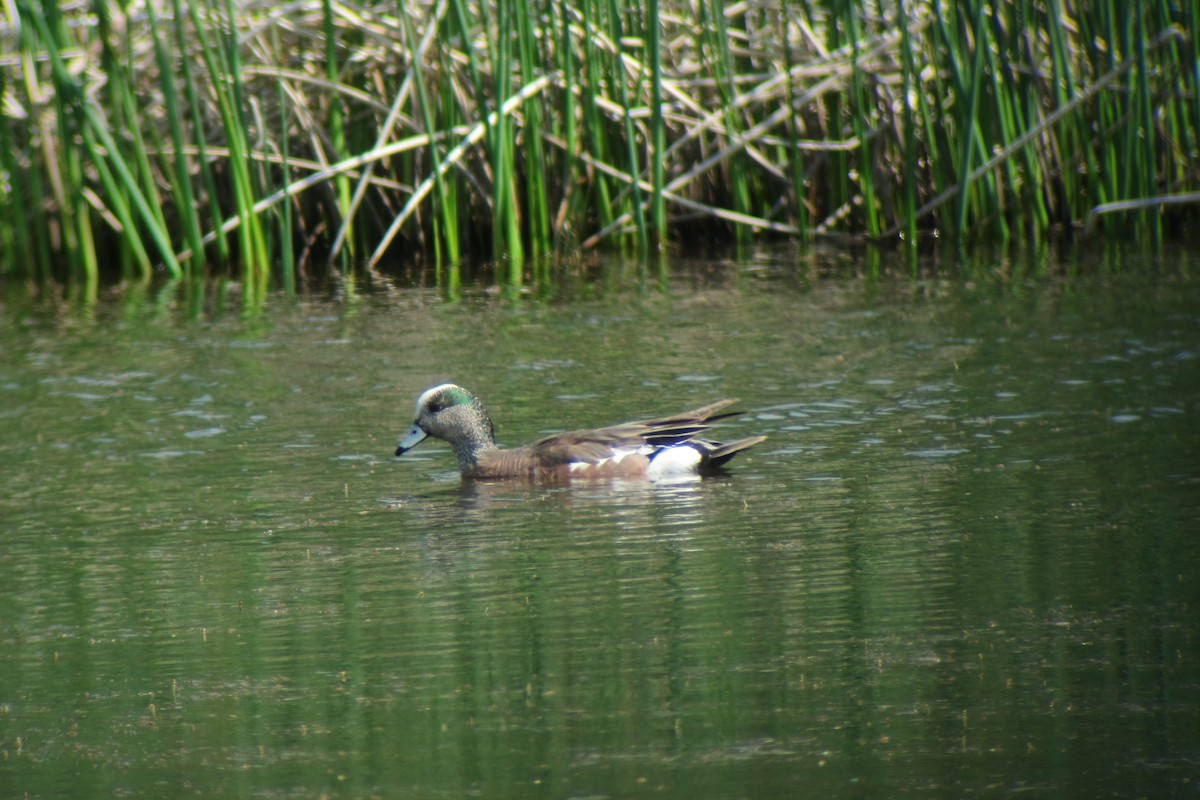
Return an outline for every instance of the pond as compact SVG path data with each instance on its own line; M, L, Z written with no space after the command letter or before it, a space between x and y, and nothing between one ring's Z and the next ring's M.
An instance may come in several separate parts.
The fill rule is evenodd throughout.
M1058 267L1021 279L1004 259L945 276L854 278L844 256L827 272L792 257L700 264L671 276L664 289L589 283L569 298L511 300L481 288L448 303L435 291L382 285L367 293L273 302L254 319L219 313L191 321L166 303L135 303L123 296L59 315L10 299L0 320L0 796L615 798L969 797L1197 797L1200 784L1200 280L1186 254L1133 257L1117 271ZM421 390L452 379L487 403L502 444L518 445L554 431L653 417L733 396L745 414L720 424L720 437L769 436L732 462L729 476L692 482L463 483L447 446L431 440L398 461L391 456Z

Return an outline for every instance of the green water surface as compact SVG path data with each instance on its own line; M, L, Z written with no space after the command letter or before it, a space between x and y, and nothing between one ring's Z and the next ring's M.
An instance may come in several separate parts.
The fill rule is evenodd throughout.
M188 322L168 306L109 300L86 312L8 303L0 333L0 797L525 798L1200 797L1200 283L1185 263L1152 263L1123 273L1008 281L983 268L974 278L801 279L788 262L713 265L703 280L679 276L666 294L616 286L564 301L508 300L484 290L448 304L435 292L396 288L358 297L274 302L253 321L226 314ZM451 378L487 402L503 444L519 444L552 431L663 414L733 395L747 414L723 426L722 435L771 437L734 461L731 477L684 484L462 485L447 447L431 440L398 462L390 457L421 389Z

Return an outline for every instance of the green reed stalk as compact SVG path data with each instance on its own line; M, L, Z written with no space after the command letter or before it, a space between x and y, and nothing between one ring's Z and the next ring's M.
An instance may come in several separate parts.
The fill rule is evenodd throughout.
M738 109L738 89L735 80L737 76L735 60L731 48L732 41L723 0L710 0L709 12L712 23L708 29L709 47L714 55L712 64L718 90L726 133L724 146L733 148L744 132ZM752 214L751 191L745 153L739 148L726 163L734 211L748 216ZM746 226L735 226L735 237L739 245L748 245L750 232Z
M1194 91L1178 96L1172 105L1175 109L1175 126L1172 137L1181 144L1180 154L1176 161L1176 173L1171 185L1182 185L1186 183L1191 160L1184 154L1197 152L1200 147L1200 91ZM1178 76L1177 85L1196 87L1200 86L1200 44L1194 34L1189 40L1180 39L1174 43L1175 63ZM1200 23L1200 7L1192 3L1189 31L1195 31Z
M157 173L150 159L151 150L161 153L164 149L158 139L157 126L143 126L135 87L124 64L132 64L135 59L132 40L128 37L122 39L111 34L104 23L105 15L98 15L101 22L101 37L106 43L115 39L123 42L125 49L120 59L114 52L106 61L106 70L114 96L113 105L110 111L114 116L111 127L116 130L123 130L130 141L128 148L130 166L155 218L157 228L167 234L168 230L163 203L156 178ZM152 147L147 145L147 137L151 139Z
M22 171L15 156L18 147L12 126L0 124L0 175L6 175L9 184L7 192L0 192L0 251L11 254L9 261L0 259L0 277L17 270L17 264L25 264L27 270L36 269L33 250L26 226L22 188L19 184ZM7 71L0 69L0 99L8 95Z
M793 12L790 0L783 0L781 11L777 19L779 40L782 44L786 82L786 101L788 112L786 127L787 139L785 151L789 171L793 220L800 232L800 238L805 241L811 239L804 163L797 109L799 93L795 76L795 64L789 28ZM808 16L806 7L804 15Z
M293 245L294 237L294 225L291 198L282 203L278 217L279 223L280 267L283 288L286 296L291 297L295 295L296 265ZM289 127L289 102L284 82L276 80L277 94L280 111L280 124L279 128L282 190L287 192L292 182L292 169L288 159L291 149Z
M197 152L196 163L198 164L209 220L218 221L222 218L216 181L208 156L206 138L203 127L206 116L202 110L199 92L196 86L196 71L185 67L181 72L187 101L188 115ZM187 59L185 21L189 18L182 7L182 0L171 0L175 38L183 58ZM217 259L224 264L229 258L229 245L223 229L218 224L216 243ZM204 256L201 252L193 255L202 265Z
M79 157L72 128L82 127L73 102L76 97L73 83L69 86L61 83L55 72L52 76L56 90L53 96L54 118L58 123L58 129L52 132L46 124L42 124L43 145L47 166L51 168L49 179L61 225L62 245L70 265L69 274L85 274L86 270L79 248L79 237L77 227ZM43 44L49 52L58 55L62 49L63 26L56 3L43 10L45 26L42 35Z
M278 169L265 174L264 179L273 190L284 197L283 202L272 211L276 222L275 231L281 287L285 297L294 298L296 289L297 267L294 250L295 237L293 207L290 195L293 179L291 134L292 106L288 91L288 85L281 75L277 75L274 81L278 118L278 142L268 140L267 145L278 160ZM279 29L273 29L267 34L271 53L278 54L282 52Z
M28 261L32 277L44 282L53 275L53 251L49 239L50 222L46 206L39 200L45 196L42 168L34 168L24 172L13 172L13 176L25 174L28 185L26 192L31 219L31 238L32 260ZM30 25L22 24L20 28L20 63L25 102L31 105L42 94L35 66L35 55L38 51L36 37ZM22 143L31 153L40 155L44 163L37 166L54 170L53 129L47 115L39 115L31 129L22 136ZM23 228L26 222L18 201L12 208L18 225ZM18 150L11 150L7 155L13 158L13 166L16 167ZM22 5L19 12L30 13L28 5ZM35 139L42 144L40 152L34 146Z
M1137 144L1139 170L1135 174L1140 178L1135 190L1138 197L1151 197L1160 192L1155 179L1158 172L1158 160L1156 150L1156 130L1151 103L1152 95L1149 83L1149 75L1153 67L1148 61L1146 46L1148 34L1145 28L1145 13L1137 14L1133 46L1137 61L1133 74L1137 82L1136 96L1130 99L1132 104L1131 117L1136 123L1130 126L1134 131ZM1143 227L1147 228L1153 242L1160 242L1162 237L1161 216L1155 213L1144 213L1143 218Z
M32 234L35 251L34 270L33 277L41 281L49 280L53 277L54 253L48 234L51 229L50 216L41 203L34 202L32 214ZM39 169L29 171L29 196L41 198L46 196L43 177Z
M524 147L526 215L531 254L534 259L542 259L552 251L552 239L548 190L546 157L540 132L546 127L540 98L530 98L524 105ZM525 3L519 2L514 5L519 62L523 83L527 85L534 80L539 69L538 62L539 57L533 27L533 10Z
M1159 156L1165 162L1160 175L1160 186L1171 187L1186 179L1189 160L1185 154L1195 152L1196 141L1187 123L1189 112L1188 101L1180 96L1165 102L1160 126L1163 131L1158 143L1178 142L1180 147L1162 147ZM1191 42L1175 41L1166 51L1159 68L1164 75L1174 75L1176 84L1181 86L1187 84L1189 71L1188 48L1195 52L1195 36ZM1156 5L1151 30L1156 32L1170 23L1172 10L1169 0L1160 0ZM1152 67L1160 63L1148 53L1147 57ZM1191 10L1196 13L1194 2Z
M464 231L469 229L471 222L462 215L466 207L462 201L462 181L457 170L440 170L446 173L442 178L442 194L441 207L448 222L446 262L449 268L446 275L446 286L450 289L450 283L460 279L463 246L470 244L464 240ZM460 138L450 133L462 123L463 115L455 92L456 88L448 79L439 82L441 91L440 106L443 115L439 124L448 133L446 143L456 147ZM450 75L454 69L450 55L446 48L439 48L441 75ZM449 28L449 22L445 21L444 27Z
M916 213L918 205L918 177L921 173L917 155L917 125L913 108L914 95L918 96L916 102L923 103L920 87L920 75L915 58L912 38L909 28L909 13L908 6L911 0L899 0L896 21L900 34L901 56L903 152L902 162L907 179L902 182L903 195L902 218L899 224L903 232L904 242L910 250L915 249L918 233Z
M865 228L867 236L873 238L877 237L881 228L879 221L874 180L874 162L871 143L868 134L867 110L871 104L863 80L863 71L860 65L861 38L858 21L859 14L852 11L846 17L847 30L851 43L851 95L853 99L853 130L858 143L858 169L863 211L865 215Z
M996 71L1006 91L997 91L998 102L1002 102L1005 115L1004 146L1008 147L1024 131L1036 123L1038 108L1036 101L1038 90L1031 76L1020 73L1016 65L1037 63L1036 55L1022 33L1037 24L1036 19L1029 18L1027 8L1022 2L1010 7L1007 23L997 23L997 37L1008 31ZM1019 201L1026 212L1013 215L1025 231L1035 238L1049 226L1049 214L1041 188L1046 182L1041 164L1033 147L1020 148L1021 169L1016 169L1016 159L1012 174Z
M250 250L242 253L242 273L248 304L256 305L262 302L269 284L271 261L268 254L266 232L261 220L253 210L255 199L263 194L261 184L252 168L252 149L249 144L252 127L247 116L250 105L245 84L236 21L235 0L225 0L224 13L229 25L225 30L226 35L214 37L231 85L233 117L237 118L239 147L244 156L240 173L242 199L240 203L249 213L242 221L242 228L247 230L246 235L250 240Z
M833 153L828 167L833 173L826 175L826 189L830 214L850 220L855 193L851 175L855 170L850 153L840 150ZM858 115L853 102L853 84L848 88L841 81L837 90L832 92L827 105L829 122L826 129L828 137L840 139L849 131L855 130ZM847 47L853 49L858 45L850 37L850 31L855 29L854 16L862 12L855 0L839 0L830 11L831 16L836 15L829 25L826 33L829 50L840 51ZM860 139L858 147L863 146Z
M640 184L637 178L641 173L636 146L637 137L633 122L630 100L622 55L623 28L618 0L609 0L608 11L609 35L615 46L610 72L611 78L615 83L618 103L622 110L626 145L627 173L631 179L633 217L636 225L638 253L641 261L645 262L649 255L649 244Z
M25 169L17 155L26 149L33 150L30 138L22 128L0 123L0 172L8 176L8 192L0 192L0 206L4 219L0 221L0 254L11 253L8 259L0 258L0 276L8 273L19 274L23 268L25 277L43 279L50 273L49 244L45 239L49 226L45 220L44 204L28 199L42 197L40 171L36 169ZM20 56L26 83L33 81L32 60L29 48L24 47ZM6 97L9 90L7 71L0 69L0 98ZM23 31L21 38L23 43L27 39Z
M1086 119L1081 119L1080 123L1072 126L1074 137L1065 141L1067 145L1075 144L1084 155L1088 197L1094 198L1099 204L1112 198L1109 183L1103 175L1116 176L1116 170L1110 167L1107 171L1101 167L1104 160L1103 150L1097 147ZM1060 107L1075 101L1081 90L1086 88L1088 77L1086 72L1079 74L1078 86L1073 78L1075 73L1075 64L1082 61L1067 44L1063 44L1063 76L1068 80L1067 99ZM1079 191L1069 193L1063 216L1069 219L1078 218L1082 209L1072 206L1073 198L1079 197ZM1073 161L1065 163L1059 175L1072 176L1079 172L1079 164ZM1095 120L1094 115L1106 106L1105 97L1099 97L1090 116ZM1098 73L1106 71L1112 65L1092 64L1092 68ZM1052 0L1056 17L1062 12L1057 0ZM1051 30L1063 30L1056 22L1050 24Z
M1137 135L1139 119L1137 111L1138 101L1136 97L1139 65L1125 75L1125 90L1118 120L1122 143L1120 163L1120 196L1124 198L1139 196L1142 171L1140 160L1141 150ZM1134 51L1134 34L1130 22L1136 22L1127 18L1117 21L1117 10L1109 6L1113 12L1109 17L1113 39L1109 40L1121 58L1129 58ZM1135 15L1139 21L1141 15Z
M461 41L461 50L466 53L470 83L473 89L479 117L486 126L491 111L498 107L499 103L493 102L486 90L476 50L472 45L473 31L472 19L468 13L469 7L465 0L449 0L456 30ZM489 148L494 149L493 134L489 126L486 135Z
M599 107L598 95L599 81L595 78L604 72L600 54L593 41L592 31L598 30L593 21L593 12L601 0L582 0L582 26L583 30L584 66L588 78L583 85L583 110L589 155L600 163L610 163L608 141L604 133L606 126ZM595 194L592 205L597 214L602 229L610 227L616 217L613 194L609 178L601 172L595 176L592 184Z
M509 259L509 286L519 286L523 267L524 253L516 195L514 131L511 117L503 116L497 120L493 166L494 183L493 188L493 255L496 260ZM502 102L508 99L512 91L510 49L513 16L512 3L519 0L499 0L497 9L498 21L492 66L495 77L495 96Z
M210 40L199 17L196 4L189 4L188 8L193 22L199 47L209 79L211 91L219 109L230 153L228 163L236 213L240 223L237 229L242 270L249 302L255 302L264 287L265 274L270 270L261 220L253 210L255 193L249 167L251 155L246 127L237 102L241 80L230 76L222 65L231 63L219 35ZM236 55L232 63L237 64Z
M1047 90L1042 97L1048 96L1052 105L1061 108L1068 103L1075 93L1076 79L1063 28L1060 23L1062 11L1059 0L1048 0L1046 12L1038 18L1045 25L1049 50L1048 56L1050 68ZM1084 148L1081 141L1079 126L1075 124L1065 124L1060 128L1057 140L1059 147L1053 148L1048 158L1054 160L1045 167L1050 182L1046 185L1057 190L1051 201L1054 207L1054 216L1058 219L1070 218L1070 198L1075 196L1080 182L1078 171L1070 168L1068 153L1081 153ZM1030 99L1031 105L1041 99L1036 97ZM1037 118L1036 114L1031 112L1030 117Z
M1120 153L1110 137L1121 113L1112 96L1106 93L1098 96L1096 115L1100 139L1088 146L1098 145L1097 173L1100 179L1097 183L1096 202L1103 203L1123 199L1122 173ZM1098 60L1091 65L1093 73L1100 74L1112 69L1121 59L1113 51L1117 41L1111 5L1103 2L1097 2L1094 8L1094 13L1080 14L1081 33L1085 40L1108 42L1107 46L1093 56ZM1106 219L1105 224L1111 228L1113 222Z
M338 54L338 39L332 0L322 0L322 14L324 41L325 77L333 85L340 84L340 72ZM340 161L346 159L348 152L343 105L340 96L335 92L331 95L328 119L330 142L336 160ZM355 249L353 232L350 227L352 211L351 184L348 176L341 174L334 179L338 201L339 212L347 227L346 241L352 255Z
M106 159L104 139L98 132L88 127L83 133L83 142L105 190L107 203L126 234L123 240L132 258L139 265L142 278L148 278L153 268L149 255L139 235L134 213L130 208L131 201L144 218L150 215L144 200L133 185L132 177L115 150L109 148ZM182 268L170 269L170 259L163 257L173 278L182 275ZM167 251L173 260L173 254L168 246ZM108 166L111 160L113 169Z
M139 193L127 166L107 133L95 129L90 125L84 125L80 135L84 150L88 155L92 169L96 171L104 191L105 211L115 219L122 234L118 240L122 278L132 277L132 269L135 264L140 277L144 279L149 277L154 268L142 238L138 218L147 226L152 238L157 230L153 215ZM161 255L169 271L174 275L176 270L171 269L173 254L168 244Z
M183 226L188 244L194 255L188 266L204 271L204 254L201 227L192 191L190 163L175 85L173 64L167 53L169 42L164 41L165 35L160 33L157 16L152 2L145 5L159 71L160 80L173 149L174 180L172 186L177 213Z
M1020 134L1015 129L1013 104L1009 95L1012 88L1005 78L1003 68L997 63L995 50L1004 51L1005 43L997 40L1001 33L1001 26L988 24L987 6L984 6L983 23L989 38L983 42L977 42L976 47L983 52L987 82L983 95L990 95L991 102L979 114L983 117L981 131L986 137L983 150L990 153L996 146L1005 147ZM1004 213L1005 197L1003 188L993 176L989 175L985 186L987 190L985 194L988 222L999 240L1006 242L1010 235L1009 226ZM1019 189L1021 182L1014 159L1009 158L1002 163L1007 177L1006 185ZM1019 211L1013 218L1019 222L1022 218Z
M443 177L442 160L443 156L440 143L435 139L431 142L433 161L433 172L435 180L435 213L438 229L435 234L439 268L442 262L443 247L446 262L455 263L459 261L459 247L458 228L454 209ZM424 77L419 51L409 17L401 7L398 11L401 18L409 51L412 55L411 66L427 134L432 137L436 134L437 126Z
M980 0L976 0L975 16L973 25L975 46L971 77L967 87L965 111L960 118L960 148L958 166L959 187L955 229L956 235L961 237L966 231L968 218L971 163L972 154L977 141L976 136L977 129L976 122L982 83L983 67L985 58L984 29L986 5Z
M469 13L470 7L466 0L449 0L453 19L453 27L461 43L460 50L466 53L468 69L469 85L473 91L474 111L475 117L484 127L484 137L487 151L494 154L498 151L497 131L490 121L492 112L501 104L489 95L483 76L479 58L473 45L474 19ZM443 91L450 92L452 88L448 81L443 81ZM463 117L469 121L471 114L470 110L464 108ZM486 16L486 4L482 4L480 13ZM456 267L451 274L456 279L460 272ZM465 224L461 229L467 230L471 227ZM493 224L496 217L493 210Z
M648 57L651 74L651 151L652 166L651 179L653 190L651 206L655 245L660 249L664 247L668 238L666 210L663 194L665 179L664 155L666 148L666 138L663 114L662 77L663 71L661 41L660 0L649 0L646 17Z
M576 224L585 200L585 193L575 190L580 161L579 156L581 145L579 138L577 116L579 112L575 94L584 77L579 74L579 60L573 43L570 20L571 16L567 0L559 0L558 13L560 23L559 40L557 51L559 70L563 77L563 99L562 114L564 150L561 175L562 202L554 231L554 250L561 255L568 245L576 242Z
M1179 48L1190 48L1190 52L1183 53L1179 60L1184 64L1183 73L1185 77L1190 75L1190 95L1191 107L1187 109L1187 100L1181 99L1179 104L1184 107L1180 115L1185 122L1185 130L1190 124L1190 131L1186 141L1191 145L1187 151L1194 152L1198 147L1197 143L1200 138L1200 38L1195 33L1200 30L1200 4L1191 3L1190 24L1185 28L1193 33L1186 45L1180 43ZM1187 84L1186 80L1180 82Z
M935 6L934 23L929 27L923 57L933 64L932 78L928 85L921 84L920 62L915 66L917 84L915 88L920 115L928 175L927 189L939 196L951 191L955 184L951 167L942 155L952 150L952 136L949 123L951 115L947 106L948 98L955 94L960 85L954 78L953 71L958 63L951 55L951 50L939 7ZM913 214L921 220L921 209Z

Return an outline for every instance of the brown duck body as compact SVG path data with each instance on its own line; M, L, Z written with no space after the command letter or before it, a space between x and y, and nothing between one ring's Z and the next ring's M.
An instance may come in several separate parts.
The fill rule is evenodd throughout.
M524 447L503 450L495 445L492 423L481 403L470 392L451 383L427 389L417 400L412 430L399 444L395 455L402 455L429 435L447 441L455 451L463 477L486 479L519 478L553 481L587 478L662 479L719 472L734 455L763 441L765 436L748 437L724 444L703 437L711 422L735 416L741 412L718 413L736 401L724 399L693 410L659 418L630 422L597 429L573 431L549 436Z

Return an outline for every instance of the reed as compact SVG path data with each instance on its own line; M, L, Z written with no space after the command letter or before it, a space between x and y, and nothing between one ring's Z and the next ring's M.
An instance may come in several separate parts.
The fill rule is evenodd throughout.
M1200 10L1192 3L1116 0L1071 5L1057 0L844 0L833 4L786 0L751 4L709 0L429 0L348 6L332 0L302 0L284 5L251 0L152 0L145 5L12 0L0 28L0 276L94 284L103 277L231 277L253 303L277 284L290 291L310 264L333 262L350 274L385 263L433 261L437 281L453 290L463 261L495 260L509 286L549 279L580 250L610 247L648 262L652 248L753 241L762 236L846 236L912 247L929 232L960 240L1046 237L1091 225L1104 235L1160 240L1196 222L1200 187Z

